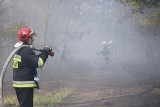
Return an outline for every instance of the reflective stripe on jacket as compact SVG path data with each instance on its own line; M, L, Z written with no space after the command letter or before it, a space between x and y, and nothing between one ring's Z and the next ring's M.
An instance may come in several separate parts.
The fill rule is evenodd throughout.
M19 88L17 87L22 88L33 88L36 87L34 88L38 87L36 82L34 81L13 81L13 87L15 87Z

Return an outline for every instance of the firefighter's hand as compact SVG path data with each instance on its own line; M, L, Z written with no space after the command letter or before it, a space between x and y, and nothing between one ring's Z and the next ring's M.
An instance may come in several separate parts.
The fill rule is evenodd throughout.
M44 50L45 50L50 53L52 50L53 49L49 46L45 46Z
M50 54L49 55L53 57L54 56L54 52L52 51L48 53Z

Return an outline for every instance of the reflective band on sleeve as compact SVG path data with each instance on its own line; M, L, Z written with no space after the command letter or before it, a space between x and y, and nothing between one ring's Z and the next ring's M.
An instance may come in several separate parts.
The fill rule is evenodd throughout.
M13 87L20 87L18 88L23 87L21 88L26 87L27 89L27 87L31 88L32 87L37 87L37 84L33 81L13 81Z
M42 58L39 58L38 63L38 67L40 68L44 66L44 62L43 62Z

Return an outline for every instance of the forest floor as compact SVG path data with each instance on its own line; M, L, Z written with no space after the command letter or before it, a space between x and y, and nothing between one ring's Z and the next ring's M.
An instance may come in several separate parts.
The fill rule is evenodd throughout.
M105 66L107 65L102 64L99 66L95 65L95 63L90 63L83 61L76 61L75 59L74 63L70 63L68 62L64 64L58 72L54 73L54 75L47 79L45 80L48 81L48 79L53 81L54 82L50 84L50 89L58 88L63 87L74 87L75 91L71 94L65 98L64 102L56 103L55 106L58 107L159 107L160 105L160 94L159 85L160 81L156 78L160 77L155 73L153 72L152 67L140 65L132 64L112 64Z
M36 99L46 99L44 103L38 102L40 106L35 107L44 107L48 103L48 107L160 107L160 87L159 75L157 71L153 71L153 68L148 66L136 64L118 64L112 63L106 66L102 62L98 65L97 63L89 62L82 60L70 60L63 63L60 67L58 66L53 69L53 66L49 66L49 71L44 73L44 69L41 77L40 86L40 90L35 90L36 94L42 95ZM6 93L11 91L7 88L5 91L5 96L6 96L11 94ZM56 95L56 91L62 89L66 89L58 93ZM52 104L50 99L54 100ZM14 106L6 106L9 107L15 107L15 103ZM6 84L5 86L10 85ZM154 70L156 69L154 66ZM13 103L16 101L12 101ZM12 92L13 94L13 89ZM50 100L50 105L49 103Z

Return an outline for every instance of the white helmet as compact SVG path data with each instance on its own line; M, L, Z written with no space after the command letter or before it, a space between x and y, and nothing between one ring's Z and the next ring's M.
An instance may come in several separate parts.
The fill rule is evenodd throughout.
M108 45L111 45L112 43L111 39L108 43Z

